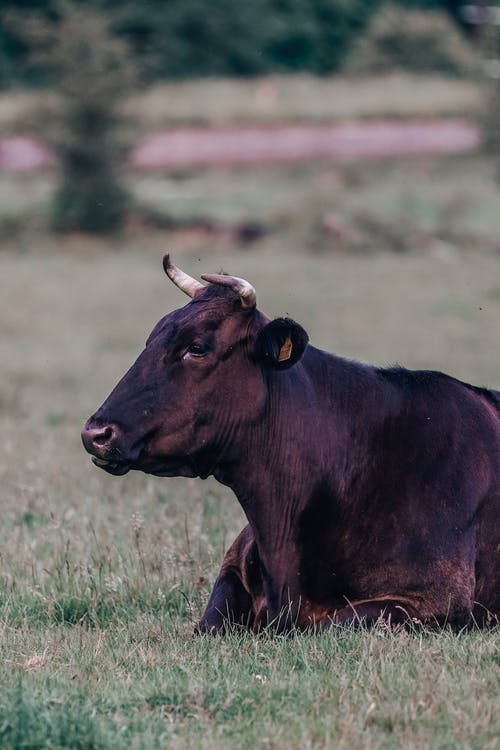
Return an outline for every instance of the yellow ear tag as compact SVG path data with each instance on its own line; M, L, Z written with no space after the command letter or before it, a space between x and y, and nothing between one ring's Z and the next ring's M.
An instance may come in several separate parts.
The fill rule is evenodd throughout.
M291 356L292 352L292 347L293 349L291 338L287 337L280 349L278 357L278 361L281 362L289 360Z

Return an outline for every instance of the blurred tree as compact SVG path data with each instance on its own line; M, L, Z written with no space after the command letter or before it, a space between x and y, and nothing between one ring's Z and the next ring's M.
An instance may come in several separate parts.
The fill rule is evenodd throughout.
M187 77L211 75L253 75L274 72L306 71L324 74L338 69L347 50L358 30L364 26L382 0L257 0L246 4L236 3L232 0L212 0L208 7L205 0L165 0L161 3L150 0L99 0L105 8L116 8L119 2L121 20L116 27L120 34L125 34L139 54L145 54L149 58L151 77Z
M32 51L32 59L48 72L59 96L59 111L48 132L49 141L59 158L60 178L54 201L52 221L54 229L111 233L121 225L129 204L128 194L119 182L118 166L124 151L122 116L117 108L124 95L129 92L135 80L135 75L126 43L111 34L108 19L102 14L66 4L58 6L58 17L49 22L43 16L35 15L23 20L16 14L11 17L9 25L16 30L22 24L22 37Z
M389 2L375 15L373 20L354 45L346 62L345 70L350 73L359 73L365 75L373 73L385 73L395 70L407 70L417 73L441 73L453 76L464 76L476 74L479 68L479 58L460 31L442 11L417 9L414 2L411 8L406 8L399 4Z
M375 12L384 5L385 0L255 0L251 3L237 3L231 0L137 0L66 0L66 7L70 4L85 11L100 10L113 17L112 31L129 42L134 58L139 61L148 79L201 77L211 75L248 76L268 73L306 71L322 75L339 70L352 46ZM27 56L21 33L0 27L0 87L23 81L36 86L47 82L47 71L27 66ZM8 8L24 8L27 18L32 11L37 11L49 20L57 19L61 0L0 0L0 10ZM399 5L409 8L444 10L459 21L461 4L466 0L399 0Z
M13 22L17 16L18 21L28 18L34 13L40 18L45 18L49 23L53 18L53 12L54 0L0 0L0 88L6 88L10 86L28 82L32 85L44 84L44 72L31 65L29 44L23 33L22 24Z
M365 26L383 0L255 0L251 3L236 3L230 0L180 0L67 0L66 4L89 12L93 9L104 11L113 18L112 28L115 33L129 42L134 56L139 59L150 79L193 77L211 75L254 75L272 72L305 71L322 74L337 70L359 30ZM26 50L20 30L0 30L0 60L11 61L4 76L0 75L0 85L8 85L11 77L18 83L20 78L36 84L44 80L44 72L26 66ZM27 13L38 10L49 20L58 18L61 0L0 0L0 9L25 7Z

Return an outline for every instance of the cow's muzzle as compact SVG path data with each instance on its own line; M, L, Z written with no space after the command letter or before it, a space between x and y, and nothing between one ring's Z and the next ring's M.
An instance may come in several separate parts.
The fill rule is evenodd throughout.
M98 423L91 417L84 426L81 435L85 449L92 455L92 460L95 465L115 475L122 475L128 472L130 468L130 460L122 454L119 446L122 439L122 434L120 428L115 424L102 424Z

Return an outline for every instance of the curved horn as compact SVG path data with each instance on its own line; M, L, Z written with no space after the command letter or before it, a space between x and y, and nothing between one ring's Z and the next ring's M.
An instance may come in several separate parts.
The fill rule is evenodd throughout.
M256 292L254 287L247 281L238 277L220 274L203 274L201 278L208 282L229 287L239 295L241 299L241 304L243 308L253 308L256 304Z
M193 298L198 291L205 288L205 286L187 274L171 263L169 254L166 254L163 259L163 267L167 276L171 279L173 283L191 298Z

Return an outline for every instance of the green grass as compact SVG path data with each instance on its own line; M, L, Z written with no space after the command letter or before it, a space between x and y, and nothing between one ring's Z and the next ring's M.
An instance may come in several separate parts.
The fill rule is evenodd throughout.
M0 702L0 739L3 747L84 747L160 747L171 741L184 747L346 747L374 748L433 747L494 748L498 738L499 638L492 632L486 637L478 633L420 635L392 634L380 629L370 633L346 631L320 636L256 637L236 632L224 638L191 639L180 622L161 623L152 616L149 629L138 623L95 630L60 625L31 640L34 651L28 658L24 644L27 632L7 633L2 651L11 658Z
M2 519L0 531L0 747L5 748L255 748L496 748L500 726L500 631L416 634L336 630L320 636L254 636L236 631L224 638L193 638L193 627L205 605L224 552L245 521L232 494L212 481L162 480L135 474L116 479L93 467L80 445L79 430L85 418L102 400L138 352L157 317L185 301L160 270L161 245L170 247L179 263L194 274L223 267L256 282L260 307L271 314L290 313L306 326L314 342L344 354L379 363L398 361L414 367L439 367L472 381L500 387L500 364L495 346L500 322L500 303L497 292L500 257L488 252L456 254L450 262L423 253L303 254L265 243L248 252L218 251L208 245L203 250L176 249L171 237L156 233L126 238L126 244L105 253L88 239L68 238L50 252L43 244L24 254L4 251L1 285L0 395Z

